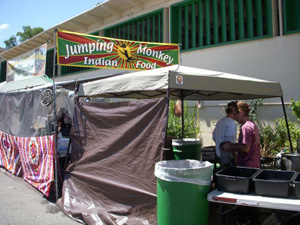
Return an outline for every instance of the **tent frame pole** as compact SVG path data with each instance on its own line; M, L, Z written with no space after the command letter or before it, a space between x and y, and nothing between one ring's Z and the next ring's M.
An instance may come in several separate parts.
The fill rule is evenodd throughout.
M284 100L282 96L281 97L281 101L284 114L286 124L288 136L289 141L290 145L290 150L292 154L293 152L293 148L291 138L289 127L288 121L287 119L286 108L285 110Z
M164 146L167 142L168 138L168 129L169 113L170 97L170 92L169 88L170 84L169 86L170 82L170 71L168 71L168 86L166 95L167 101L167 110L166 115L167 113L166 118L167 116L166 123L165 135L165 139Z
M184 92L180 91L181 97L181 108L182 112L181 116L182 124L182 128L181 135L183 139L185 136L185 126L184 113L185 115L184 104L183 93Z
M58 144L58 138L57 121L57 114L56 95L56 86L55 82L56 68L56 51L57 53L56 44L56 38L57 30L55 27L54 34L54 53L53 62L53 75L52 79L53 83L53 109L54 113L53 116L54 124L53 122L54 128L54 150L54 154L55 160L54 159L55 184L55 190L56 202L58 199L58 170L57 154Z

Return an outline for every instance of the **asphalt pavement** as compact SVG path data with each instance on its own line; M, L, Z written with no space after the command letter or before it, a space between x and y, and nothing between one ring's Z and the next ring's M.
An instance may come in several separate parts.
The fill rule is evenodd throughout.
M44 198L42 194L21 178L13 175L6 171L2 168L0 168L0 225L41 225L56 225L60 224L67 225L78 225L82 224L76 221L64 214L56 204Z

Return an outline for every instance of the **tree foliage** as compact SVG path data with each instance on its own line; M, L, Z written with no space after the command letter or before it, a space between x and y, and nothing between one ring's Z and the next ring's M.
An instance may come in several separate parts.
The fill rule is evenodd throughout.
M23 32L17 32L15 37L13 34L8 40L3 41L6 46L6 48L11 48L16 46L21 43L22 43L27 40L44 31L44 29L40 27L37 27L31 28L31 26L27 25L29 26L23 26ZM16 37L17 36L18 37L18 41Z
M4 43L6 46L6 48L12 48L18 45L18 43L16 38L13 34L9 39L4 41Z

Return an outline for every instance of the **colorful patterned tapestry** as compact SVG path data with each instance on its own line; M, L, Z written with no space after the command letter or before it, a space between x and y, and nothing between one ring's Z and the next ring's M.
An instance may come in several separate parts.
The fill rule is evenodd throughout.
M54 135L50 136L32 137L17 137L23 172L23 179L33 186L41 192L48 198L51 187L51 185L54 180Z
M58 52L57 56L58 64L68 66L102 68L114 69L137 70L149 70L179 64L179 44L145 42L133 41L103 37L93 35L64 31L57 31L57 46Z
M22 175L21 162L20 158L18 145L17 142L16 137L13 136L2 132L0 130L0 141L1 139L0 148L0 166L4 167L6 169L13 174L17 176L21 176Z

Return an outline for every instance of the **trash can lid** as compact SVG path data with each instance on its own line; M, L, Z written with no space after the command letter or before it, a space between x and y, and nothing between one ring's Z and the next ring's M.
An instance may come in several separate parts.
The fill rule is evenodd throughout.
M200 144L200 142L201 144L200 139L192 138L185 138L181 139L172 139L172 145L175 146L191 145Z
M212 165L209 161L189 160L167 160L156 163L155 168L155 176L160 179L168 181L189 183L201 185L208 185L211 183L212 169Z

